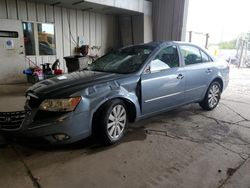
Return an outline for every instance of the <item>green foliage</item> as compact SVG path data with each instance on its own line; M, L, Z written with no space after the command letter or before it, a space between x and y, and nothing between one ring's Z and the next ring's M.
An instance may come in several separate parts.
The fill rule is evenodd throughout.
M218 45L220 49L236 49L236 40L237 42L236 38L235 40L228 41L219 43Z

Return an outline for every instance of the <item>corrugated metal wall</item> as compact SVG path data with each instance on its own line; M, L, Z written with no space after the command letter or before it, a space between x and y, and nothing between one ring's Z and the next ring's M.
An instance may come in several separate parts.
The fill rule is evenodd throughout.
M121 15L117 18L119 18L120 40L121 38L120 44L123 46L134 44L143 43L147 43L153 41L153 37L152 18L152 3L148 1L144 1L143 10L143 14L131 15Z
M181 40L182 36L183 24L185 27L185 22L184 16L188 16L184 13L185 8L188 9L185 5L187 0L154 0L153 3L153 37L155 41L179 40Z
M118 22L117 18L113 15L108 15L80 10L57 7L44 4L30 2L25 0L0 0L0 18L7 19L17 19L25 21L51 23L55 23L56 47L57 56L29 56L30 59L38 64L45 62L53 62L56 58L60 58L60 62L63 62L63 57L66 56L73 55L76 45L74 41L77 41L77 36L84 36L87 43L91 46L101 46L101 52L102 54L112 47L117 45L118 41ZM65 65L61 68L65 69Z

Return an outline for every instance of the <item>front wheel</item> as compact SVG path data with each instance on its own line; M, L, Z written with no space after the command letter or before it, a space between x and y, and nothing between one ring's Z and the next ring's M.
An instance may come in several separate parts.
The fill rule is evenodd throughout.
M107 102L100 111L100 118L98 121L97 129L98 133L99 141L100 139L103 144L112 144L118 142L124 135L127 128L128 122L127 110L125 105L123 101L118 99Z
M202 102L199 103L201 107L205 110L213 110L218 104L220 100L221 94L221 84L219 82L215 81L211 83L206 93L205 97Z

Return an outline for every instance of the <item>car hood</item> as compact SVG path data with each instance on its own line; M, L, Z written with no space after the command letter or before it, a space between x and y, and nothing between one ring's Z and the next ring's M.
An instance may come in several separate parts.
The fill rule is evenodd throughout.
M32 94L40 98L62 97L66 97L76 92L93 85L125 77L128 75L103 72L87 71L78 71L80 72L75 72L68 74L61 75L53 78L42 81L34 85L27 90L27 94L32 95Z

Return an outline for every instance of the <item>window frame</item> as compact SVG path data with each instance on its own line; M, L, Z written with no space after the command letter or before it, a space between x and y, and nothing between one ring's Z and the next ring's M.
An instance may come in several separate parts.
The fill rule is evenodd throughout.
M180 52L182 59L184 67L185 66L192 66L201 64L206 63L210 63L214 62L214 61L211 56L207 53L201 48L198 46L197 46L190 44L179 44ZM187 65L185 62L185 59L181 51L181 47L183 46L186 46L195 48L199 50L200 58L201 56L201 61L200 63L196 63ZM202 52L209 58L209 61L207 62L203 62L201 51Z
M36 39L35 35L36 35L34 27L34 22L26 21L22 21L22 26L23 36L25 40L24 23L28 25L29 22L32 26L32 30L34 39L34 48L32 45L32 52L34 52L34 54L27 54L26 48L27 48L25 44L25 41L24 42L25 56L29 56L30 57L35 56L33 57L37 56L36 53L37 55L36 51L37 53L36 48Z
M203 62L203 63L210 63L213 62L213 59L204 50L200 49L201 57L202 57L202 53L205 54L208 57L209 61L206 62ZM202 61L203 61L203 58L202 58ZM203 52L201 53L201 52Z
M26 51L25 54L25 56L32 57L42 56L40 57L46 56L44 57L48 56L50 57L57 56L57 52L56 37L56 32L55 23L53 22L48 22L50 23L44 22L38 22L26 20L22 20L22 25L25 21L27 23L32 23L33 25L34 34L35 48L35 54L33 55L26 55ZM40 55L39 46L39 45L38 24L52 24L54 27L54 33L55 49L55 54L51 55ZM24 31L22 27L23 33Z
M142 74L148 74L160 72L169 70L182 67L184 66L182 62L182 59L180 51L179 46L178 44L166 44L168 45L164 45L159 48L149 60L149 61L144 69ZM153 71L153 72L149 69L151 69L151 62L158 56L160 52L166 48L171 47L172 47L175 46L178 54L179 64L179 65L180 66L176 67L171 68L171 67L167 69L157 70L159 71Z
M36 29L38 40L37 38L38 46L38 56L56 56L56 34L55 31L56 33L55 24L53 23L48 23L40 22L36 22L35 27L36 25ZM54 47L55 53L55 54L51 54L41 55L40 43L42 42L39 42L39 31L38 27L39 29L39 24L43 25L44 24L49 24L53 26L54 34L53 33L54 37L54 43L55 49ZM48 41L48 38L47 39Z

